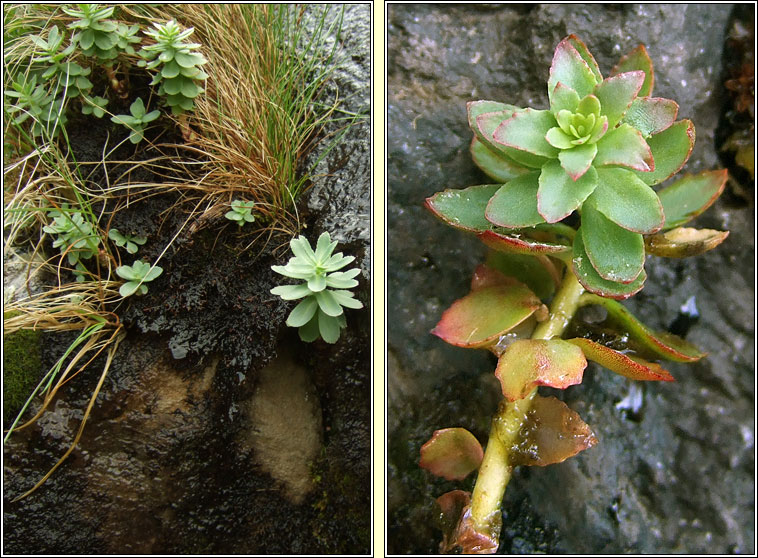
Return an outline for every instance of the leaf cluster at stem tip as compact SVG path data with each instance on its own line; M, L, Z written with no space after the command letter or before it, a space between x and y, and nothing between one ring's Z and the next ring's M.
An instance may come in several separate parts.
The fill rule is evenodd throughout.
M300 236L290 241L291 250L294 255L285 266L272 265L272 270L284 276L306 281L297 285L284 285L273 288L270 292L286 300L303 299L292 311L287 319L287 326L298 327L299 336L303 341L310 342L320 337L328 343L335 343L346 324L343 307L357 309L364 307L348 289L358 286L358 281L354 278L361 272L357 267L346 271L338 271L354 260L354 256L345 256L341 253L332 254L338 242L332 241L327 231L320 235L314 252L305 236Z

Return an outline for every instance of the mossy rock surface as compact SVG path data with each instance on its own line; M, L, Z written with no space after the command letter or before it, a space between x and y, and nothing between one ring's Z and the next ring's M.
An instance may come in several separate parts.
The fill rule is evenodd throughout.
M3 421L6 428L14 418L25 402L39 380L41 366L40 345L40 332L31 330L20 330L3 336ZM3 319L8 319L14 316L14 313L6 312Z

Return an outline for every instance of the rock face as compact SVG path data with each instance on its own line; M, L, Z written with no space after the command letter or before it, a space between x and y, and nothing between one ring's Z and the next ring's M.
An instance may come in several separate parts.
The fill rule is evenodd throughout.
M679 102L679 117L692 119L698 132L695 150L684 171L695 172L720 167L714 135L727 97L722 87L722 50L732 7L728 5L472 5L461 6L391 5L388 14L388 304L389 420L388 522L390 553L436 553L441 534L434 526L434 497L454 488L471 489L473 480L450 484L418 469L419 448L437 428L464 426L484 442L499 395L493 375L495 361L486 352L452 348L429 333L444 309L467 292L471 274L486 252L477 240L443 225L422 207L425 198L440 190L490 182L473 164L467 149L472 135L466 123L466 101L486 99L539 108L547 108L546 81L555 44L572 32L585 41L606 76L619 57L644 42L656 67L654 94ZM583 384L558 393L595 431L600 444L559 465L518 469L506 492L501 553L754 553L754 486L753 211L728 191L694 226L732 231L725 244L703 256L684 260L648 259L646 288L624 304L654 329L672 329L711 354L694 365L667 364L677 383L641 386L641 408L629 411L631 383L598 367L589 367Z
M356 293L365 309L348 311L348 326L336 344L304 343L283 323L293 306L268 292L282 280L269 267L286 261L283 251L274 249L289 239L276 238L265 248L233 233L220 239L211 226L176 244L161 262L164 272L145 295L118 312L128 328L77 449L38 491L18 502L10 502L38 481L67 449L76 432L103 365L101 357L61 390L61 395L36 425L14 434L4 448L4 551L15 554L286 554L368 554L371 534L370 299L368 267L369 255L369 126L351 128L347 151L333 150L321 162L335 176L315 180L319 201L300 204L312 243L324 229L340 242L339 249L365 264ZM341 35L333 37L337 69L332 86L340 90L369 91L369 6L346 6ZM134 205L126 216L154 229L171 201L157 196L152 202ZM48 335L43 340L43 369L60 357L72 337ZM368 113L368 95L352 97L348 111ZM94 146L92 160L78 152L78 161L99 160L103 144ZM168 222L162 234L170 239L182 223ZM151 259L164 247L145 245L144 254ZM342 210L356 216L340 228Z

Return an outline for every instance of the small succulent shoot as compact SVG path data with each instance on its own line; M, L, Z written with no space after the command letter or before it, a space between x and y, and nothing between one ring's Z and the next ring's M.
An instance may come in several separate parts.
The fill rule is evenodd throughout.
M60 210L52 210L48 215L54 219L48 225L43 226L43 231L56 236L52 246L60 249L61 253L66 255L70 265L81 265L81 260L91 259L97 252L100 242L100 238L91 222L87 221L81 213L70 208L65 203Z
M145 295L148 290L146 283L153 281L162 274L163 270L161 267L137 260L131 266L127 265L119 266L116 270L117 275L127 281L120 287L119 292L123 298L136 294Z
M125 235L113 228L109 230L108 235L109 239L113 241L117 246L125 248L129 254L134 254L138 251L138 247L143 245L147 242L147 238L143 236L133 235Z
M68 25L69 29L80 30L72 37L72 44L78 44L85 56L96 58L105 69L111 86L122 98L126 98L126 82L122 82L117 79L113 67L120 54L134 55L135 51L132 45L141 41L138 35L139 25L135 24L130 26L110 20L116 7L101 7L97 4L79 4L76 8L70 7L62 7L63 11L68 15L77 19Z
M361 272L357 267L346 271L338 271L354 260L354 256L345 256L341 253L332 254L338 242L332 241L328 232L324 232L319 237L315 252L311 247L309 241L303 236L290 240L290 247L294 255L285 266L272 266L272 270L284 276L306 281L297 285L285 285L272 288L271 293L285 300L294 300L303 299L290 313L286 322L289 327L298 327L299 337L306 342L311 342L320 337L328 343L335 343L346 324L343 308L361 309L363 305L348 289L358 286L358 281L354 278Z
M14 99L14 103L7 106L7 114L13 117L11 121L14 125L21 125L31 117L31 133L35 138L45 134L49 136L54 134L65 124L67 120L64 108L64 98L56 98L48 93L45 86L37 83L37 75L32 75L22 81L14 80L11 84L12 89L6 89L4 94Z
M76 46L73 42L67 47L61 50L64 38L57 26L53 25L49 30L47 39L37 36L30 37L35 45L42 51L42 55L33 57L33 61L49 65L41 75L42 80L57 81L55 94L64 93L67 98L73 98L87 95L94 85L87 77L91 73L91 69L83 67L69 59L75 50Z
M255 205L254 201L235 200L231 202L231 210L224 214L226 218L237 223L241 227L246 223L251 223L255 221L255 217L252 212Z
M157 42L140 49L140 55L144 58L139 62L139 66L145 66L150 70L157 70L151 85L160 84L158 93L165 98L174 115L180 115L194 109L194 99L204 90L198 83L209 77L200 67L208 62L203 55L197 51L201 44L183 42L194 32L194 28L184 30L173 20L164 24L155 24L153 29L145 33Z
M707 171L679 178L661 188L653 189L681 170L694 146L694 125L688 120L676 121L678 106L674 101L651 96L654 82L653 65L642 44L624 57L605 79L592 55L574 34L559 42L548 77L548 110L526 109L488 100L468 103L469 123L475 135L470 148L474 161L495 183L437 193L426 200L426 207L447 224L476 236L493 251L473 275L470 292L445 311L432 333L456 347L489 349L498 359L494 373L504 397L494 418L484 457L478 460L478 440L458 427L439 431L421 448L420 466L449 480L464 478L471 470L480 470L472 494L455 490L439 497L444 533L441 551L461 550L465 553L491 553L497 550L502 517L500 505L514 466L558 463L597 443L589 426L560 400L537 395L539 385L562 390L581 383L588 360L631 380L672 382L675 378L655 360L694 362L707 355L680 337L646 327L618 301L638 293L645 280L645 255L678 258L701 254L723 243L729 232L683 227L710 206L723 191L727 171ZM580 307L601 306L607 313L602 336L570 337L565 332Z
M114 123L122 125L130 129L129 141L134 144L139 143L144 137L144 131L147 124L157 119L160 115L160 110L155 110L147 113L142 99L138 97L130 106L130 111L131 115L114 115L111 119Z

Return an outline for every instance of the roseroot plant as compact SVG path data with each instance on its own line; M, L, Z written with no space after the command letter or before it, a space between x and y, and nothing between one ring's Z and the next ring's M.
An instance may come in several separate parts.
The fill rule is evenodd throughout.
M113 228L109 230L108 235L109 239L113 241L117 246L125 248L129 254L135 254L138 250L140 246L144 245L147 241L147 237L136 235L125 235L118 231L118 229Z
M68 25L69 29L80 30L72 37L72 45L78 43L84 56L95 57L105 70L111 87L122 98L126 98L128 94L128 79L121 81L117 78L114 67L120 54L135 55L133 44L140 43L140 39L137 35L140 26L136 24L130 26L110 20L115 10L115 6L101 7L97 4L78 4L76 8L62 6L63 11L68 15L77 19Z
M490 100L468 103L469 123L475 135L470 148L475 163L497 183L438 193L426 200L427 207L447 224L473 234L492 249L486 263L475 270L470 292L447 309L432 333L457 347L490 349L498 359L495 374L504 397L493 420L485 452L474 435L461 428L439 429L421 449L421 466L452 481L479 470L473 493L456 490L437 498L442 511L444 537L440 550L491 554L497 550L502 519L501 502L515 465L547 465L562 461L597 443L593 433L577 414L556 398L537 395L538 385L561 389L581 383L588 359L631 380L670 382L675 378L655 360L693 362L706 354L672 333L655 331L638 321L619 301L631 296L643 288L645 255L679 258L700 254L720 244L729 232L681 227L709 207L723 191L727 171L708 171L680 178L658 190L652 189L677 173L689 158L696 137L690 120L675 121L679 106L672 100L651 97L654 80L653 65L642 44L624 57L605 79L592 55L578 38L571 34L557 45L548 79L549 110L523 109ZM581 306L602 306L608 314L600 335L595 328L574 328L582 334L567 335L568 326Z
M304 299L290 312L286 322L289 327L297 327L300 338L306 342L311 342L320 337L328 343L335 343L346 324L343 308L361 309L363 305L348 289L358 286L358 281L354 278L361 272L357 267L346 271L337 271L354 260L354 256L345 256L341 253L332 254L338 242L332 241L328 232L324 232L319 237L315 252L311 247L309 241L303 236L290 240L290 247L294 255L285 266L272 266L272 270L284 276L306 281L297 285L284 285L273 288L270 292L286 300Z
M82 262L93 257L98 251L100 243L100 238L93 224L85 218L82 213L74 209L70 209L67 204L63 204L60 210L52 210L49 214L54 220L43 227L43 231L56 237L53 243L53 248L59 248L62 254L66 256L69 264L75 266L76 281L81 281L85 278L81 275L87 271Z
M114 123L122 125L130 129L129 141L134 144L139 143L144 137L144 131L147 124L157 119L160 115L160 110L155 110L147 113L142 99L138 97L130 106L130 111L131 115L116 115L111 118Z
M123 265L116 268L116 274L127 281L118 289L122 297L127 297L136 294L143 295L147 293L148 289L147 283L152 281L161 275L163 271L161 267L138 260L131 265Z
M31 117L32 126L30 130L33 137L38 137L44 135L53 136L66 122L63 98L56 98L48 93L46 87L42 84L38 84L36 75L24 77L23 81L14 80L11 84L12 89L7 89L4 94L14 99L14 103L4 107L13 125L21 125Z
M225 214L225 218L235 222L241 227L246 223L250 223L255 221L255 217L252 212L255 205L254 201L235 200L231 202L231 210Z
M197 51L201 44L183 42L194 32L194 28L184 30L173 20L163 24L155 24L153 29L145 33L157 42L141 49L139 53L144 59L139 62L139 66L145 66L150 70L158 70L150 85L160 84L158 94L165 97L166 103L171 107L173 115L180 115L194 108L194 99L204 90L197 82L203 82L208 76L200 67L208 62L203 55Z

